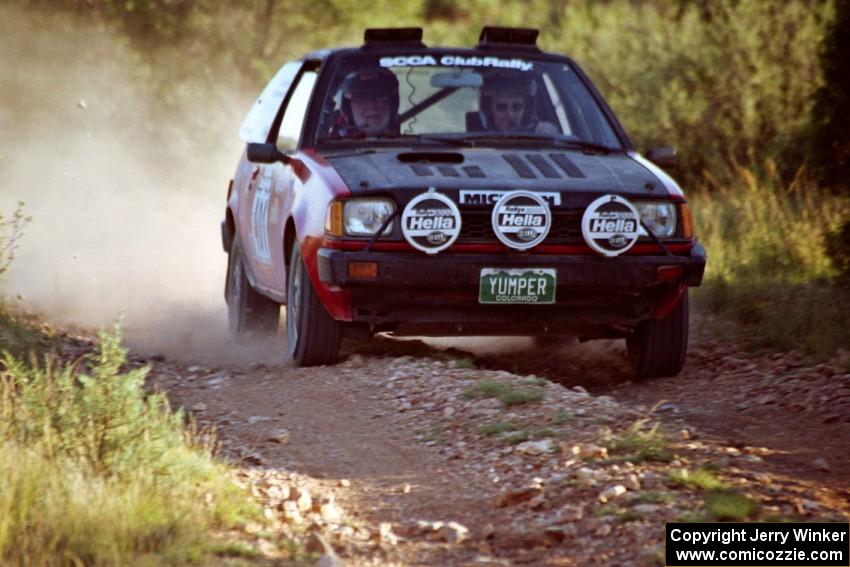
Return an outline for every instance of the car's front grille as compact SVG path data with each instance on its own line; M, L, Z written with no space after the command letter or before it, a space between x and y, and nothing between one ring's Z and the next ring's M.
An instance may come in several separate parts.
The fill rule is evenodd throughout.
M458 240L461 243L481 243L486 242L491 243L498 242L492 227L490 210L462 210L461 215L462 219L461 230ZM570 244L583 242L581 234L581 210L575 211L552 211L552 225L548 235L543 244Z

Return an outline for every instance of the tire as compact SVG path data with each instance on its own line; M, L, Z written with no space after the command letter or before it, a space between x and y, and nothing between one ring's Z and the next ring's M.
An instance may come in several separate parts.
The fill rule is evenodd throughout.
M337 362L342 336L342 323L333 319L318 298L308 274L297 241L293 246L289 264L287 296L287 332L290 355L298 366L311 366L331 364Z
M244 338L250 336L273 336L277 331L280 314L280 304L262 295L253 289L247 277L242 253L238 238L234 238L229 256L225 297L227 301L229 330L231 335L236 338Z
M626 338L629 361L637 377L642 379L677 375L684 365L687 352L688 342L689 308L688 293L686 289L683 296L677 306L664 319L654 319L642 322L636 328L634 334Z

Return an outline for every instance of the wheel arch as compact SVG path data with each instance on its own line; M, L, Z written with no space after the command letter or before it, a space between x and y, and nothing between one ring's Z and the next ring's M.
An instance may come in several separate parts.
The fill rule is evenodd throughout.
M227 206L226 211L224 229L225 246L229 255L231 244L233 242L236 230L235 218L231 208Z
M225 277L224 294L225 300L227 301L230 289L230 281L229 274L231 269L232 257L232 249L236 232L235 220L231 207L226 207L225 219L222 225L222 232L223 246L227 254L227 271L228 277Z
M283 246L283 254L285 267L288 270L291 264L292 248L297 239L297 235L294 218L289 217L286 222L284 231Z

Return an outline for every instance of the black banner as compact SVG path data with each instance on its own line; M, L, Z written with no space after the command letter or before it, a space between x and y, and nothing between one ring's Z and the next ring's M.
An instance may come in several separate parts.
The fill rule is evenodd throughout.
M704 566L755 567L793 566L810 567L850 567L850 524L844 523L666 523L665 528L666 552L666 566L671 567L700 567Z

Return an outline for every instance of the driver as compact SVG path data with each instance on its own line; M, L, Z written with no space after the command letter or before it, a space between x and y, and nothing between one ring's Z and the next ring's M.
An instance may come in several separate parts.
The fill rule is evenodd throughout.
M536 120L535 103L537 88L537 83L533 78L522 76L516 73L498 72L485 76L480 96L480 107L483 117L482 124L488 129L506 133L513 132L531 132L541 134L559 134L558 128L550 122Z
M341 87L342 95L341 108L334 119L330 134L333 137L350 137L398 134L399 83L394 73L386 69L375 68L352 72L344 80Z

